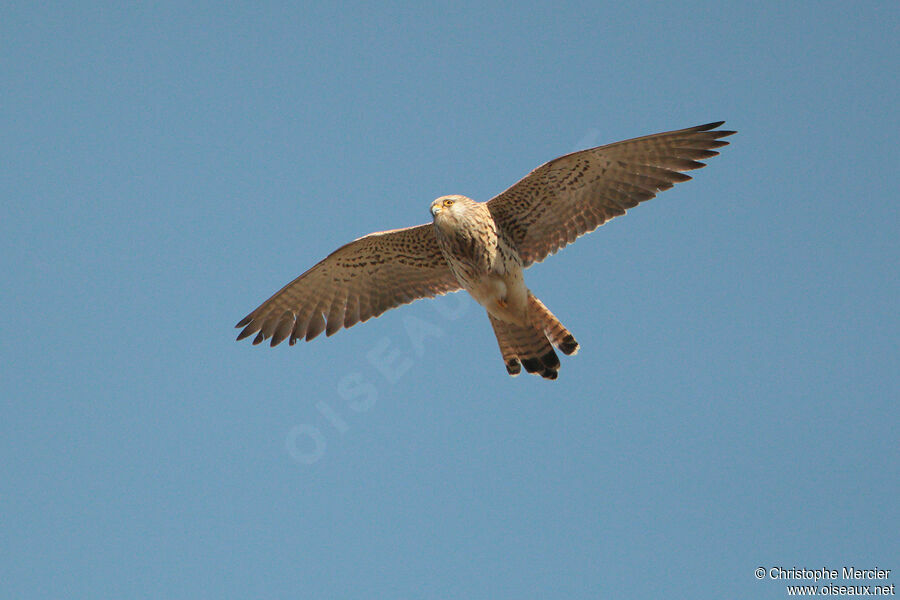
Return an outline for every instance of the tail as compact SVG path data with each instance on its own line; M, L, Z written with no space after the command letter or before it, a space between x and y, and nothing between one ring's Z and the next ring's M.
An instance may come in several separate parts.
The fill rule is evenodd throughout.
M557 379L560 362L553 346L567 355L574 355L578 349L578 343L572 335L548 309L535 297L529 291L528 302L528 314L530 322L528 325L519 325L507 322L488 315L494 330L508 374L515 376L521 372L521 366L525 367L526 372L540 374L543 378Z

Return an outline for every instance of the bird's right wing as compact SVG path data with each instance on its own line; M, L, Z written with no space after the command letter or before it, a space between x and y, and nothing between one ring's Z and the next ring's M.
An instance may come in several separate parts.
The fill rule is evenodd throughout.
M243 329L236 339L242 339L256 333L253 343L258 344L271 337L271 345L275 346L289 337L292 345L299 339L311 340L324 330L327 335L379 315L392 308L426 297L431 297L460 289L460 285L450 270L440 250L431 223L418 226L369 234L341 247L276 293L235 326Z
M714 149L729 144L719 138L733 135L734 131L714 130L725 122L717 122L695 127L636 138L562 156L543 165L487 203L495 222L513 238L525 266L538 262L609 220L677 183L692 179L681 172L706 166L700 160L716 156Z

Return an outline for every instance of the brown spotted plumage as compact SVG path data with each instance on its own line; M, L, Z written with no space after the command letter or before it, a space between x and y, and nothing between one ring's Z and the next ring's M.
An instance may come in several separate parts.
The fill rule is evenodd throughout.
M280 290L235 326L243 329L237 339L242 339L255 334L254 345L270 338L272 347L289 338L292 345L299 339L311 340L324 331L329 336L339 330L380 315L387 310L423 297L430 297L459 290L460 285L449 269L437 243L430 224L410 228L374 233L346 244Z
M270 298L236 325L242 329L238 340L255 334L254 345L270 338L272 347L283 341L311 340L325 330L326 336L414 300L464 289L486 308L509 375L516 375L524 369L548 379L557 379L560 363L554 347L568 356L577 352L579 346L572 335L524 284L523 270L634 206L691 177L682 172L706 166L700 161L718 155L715 149L729 144L721 139L736 132L716 129L722 122L646 136L562 156L539 167L510 188L484 204L462 196L444 196L432 202L433 223L402 229L373 233L341 247Z

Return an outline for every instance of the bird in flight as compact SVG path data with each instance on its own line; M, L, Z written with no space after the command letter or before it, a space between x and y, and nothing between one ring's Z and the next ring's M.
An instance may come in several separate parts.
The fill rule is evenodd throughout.
M269 339L272 347L287 339L292 346L299 339L311 340L324 331L327 336L415 300L465 289L488 313L508 374L515 376L524 370L548 379L557 379L560 362L554 348L573 356L580 347L571 333L524 284L523 271L615 217L677 183L692 179L683 172L706 166L700 161L718 155L715 149L729 144L721 139L736 132L718 129L724 121L650 135L564 155L540 166L504 192L484 203L459 195L442 196L431 203L432 222L418 226L372 233L342 246L272 296L238 323L238 341L256 333L254 345Z

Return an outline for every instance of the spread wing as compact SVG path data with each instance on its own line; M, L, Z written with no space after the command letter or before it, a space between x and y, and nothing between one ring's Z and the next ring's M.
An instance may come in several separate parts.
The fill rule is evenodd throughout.
M679 182L692 179L682 172L706 166L700 160L718 155L715 149L729 144L719 139L736 132L715 129L725 122L717 122L685 129L636 138L562 156L543 165L487 203L495 222L511 236L515 243L525 266L540 261L611 219Z
M311 340L324 330L327 335L379 315L392 308L426 297L431 297L460 289L459 283L451 272L440 250L431 223L419 226L370 234L341 247L276 293L235 326L244 328L238 336L238 341L257 332L253 344L257 344L271 337L271 345L275 346L290 336L291 346L299 339Z

